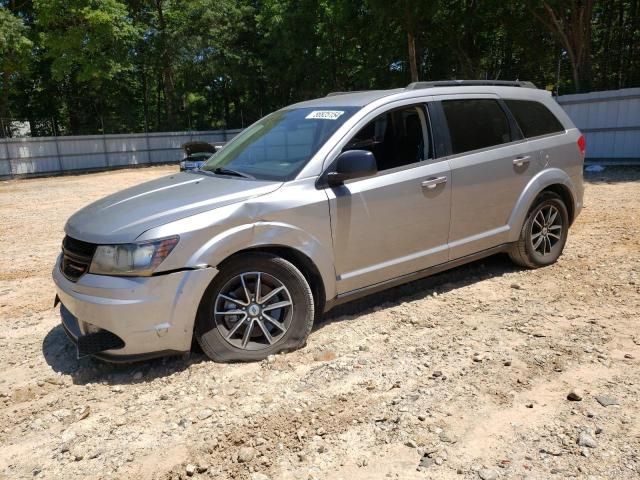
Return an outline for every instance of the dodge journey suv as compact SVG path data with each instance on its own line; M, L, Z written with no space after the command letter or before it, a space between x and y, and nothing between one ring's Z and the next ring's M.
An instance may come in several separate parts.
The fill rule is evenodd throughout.
M507 252L520 267L535 268L555 263L564 248L569 227L582 208L585 140L551 96L528 82L447 81L411 84L405 89L340 93L282 108L251 125L214 155L199 170L174 174L113 194L78 211L67 221L61 253L53 271L63 325L79 353L118 362L189 351L195 339L207 356L216 361L250 361L303 346L315 320L334 305L499 252Z

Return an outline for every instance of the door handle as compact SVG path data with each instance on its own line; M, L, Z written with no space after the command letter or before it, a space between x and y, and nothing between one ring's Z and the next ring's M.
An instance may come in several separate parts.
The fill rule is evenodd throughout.
M436 188L437 185L444 183L448 180L446 176L441 176L443 177L438 177L430 178L422 182L421 184L423 188L432 189Z
M513 165L517 167L521 167L530 162L531 157L527 155L528 156L520 156L516 158L512 161Z

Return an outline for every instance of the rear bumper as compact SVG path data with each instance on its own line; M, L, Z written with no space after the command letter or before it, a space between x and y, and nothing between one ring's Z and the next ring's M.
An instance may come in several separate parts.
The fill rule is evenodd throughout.
M574 189L573 193L574 197L574 209L572 221L574 221L582 211L584 204L584 183L582 170L579 175L573 178L572 179L574 185Z
M53 270L53 278L61 304L62 324L69 337L77 344L79 339L87 334L87 323L108 331L124 341L124 347L100 352L92 355L106 360L123 362L189 351L191 346L194 323L198 306L205 290L218 271L213 268L190 270L149 277L117 277L85 274L75 283L68 280L60 273L59 258Z

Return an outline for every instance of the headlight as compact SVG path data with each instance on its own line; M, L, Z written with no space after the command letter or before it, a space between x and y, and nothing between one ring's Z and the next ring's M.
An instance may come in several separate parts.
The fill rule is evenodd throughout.
M89 272L94 274L107 275L138 276L150 276L153 272L170 253L179 241L178 235L167 238L144 242L130 244L104 245L98 246L93 257Z

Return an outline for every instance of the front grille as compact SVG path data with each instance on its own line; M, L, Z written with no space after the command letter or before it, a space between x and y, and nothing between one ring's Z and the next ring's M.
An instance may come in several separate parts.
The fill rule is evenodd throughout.
M89 269L93 256L98 245L85 242L66 236L65 237L62 244L62 251L63 255L61 265L61 270L64 276L70 281L75 282Z

